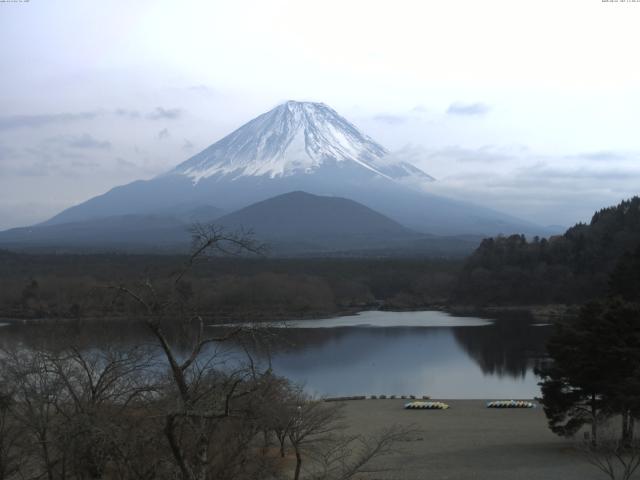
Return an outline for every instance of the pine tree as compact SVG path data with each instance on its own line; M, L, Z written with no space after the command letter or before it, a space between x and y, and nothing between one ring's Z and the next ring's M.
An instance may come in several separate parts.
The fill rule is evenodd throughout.
M571 436L587 424L591 425L593 443L597 443L597 424L605 418L619 413L623 418L623 441L631 440L634 418L640 416L640 310L637 305L612 298L600 302L591 302L582 308L577 318L559 325L555 334L550 339L546 347L553 363L537 372L542 376L541 388L543 396L542 403L552 432L565 436Z

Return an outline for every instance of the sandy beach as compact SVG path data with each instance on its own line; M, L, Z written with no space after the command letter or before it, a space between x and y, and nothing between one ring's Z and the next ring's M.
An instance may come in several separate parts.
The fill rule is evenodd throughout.
M551 480L592 479L605 478L574 449L575 441L562 439L549 431L543 409L487 409L483 400L443 400L451 406L449 410L404 410L403 406L408 400L362 400L346 402L345 412L348 425L355 431L365 434L370 434L383 427L395 424L412 424L422 431L399 446L397 452L386 457L378 463L398 470L371 474L365 478L375 479L436 479L459 480L481 479L502 480Z

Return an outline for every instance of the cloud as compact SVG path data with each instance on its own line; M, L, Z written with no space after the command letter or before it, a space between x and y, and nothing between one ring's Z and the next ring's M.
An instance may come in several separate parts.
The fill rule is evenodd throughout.
M68 143L68 146L72 148L87 149L98 149L107 150L111 148L111 143L108 141L101 141L96 139L88 134L83 134L82 136L71 138Z
M112 146L110 141L103 139L98 139L87 133L72 135L61 135L45 138L39 141L32 140L20 146L6 148L0 145L0 176L13 177L42 177L53 176L68 178L82 176L90 172L100 173L113 170L110 162Z
M178 108L172 108L166 109L162 107L156 107L156 109L147 115L147 118L154 120L173 120L178 118L183 114L182 110Z
M520 154L520 151L505 150L489 145L476 148L465 148L458 146L450 146L440 149L427 151L427 158L434 160L440 160L448 162L468 163L493 164L503 162L507 162Z
M190 151L194 148L194 144L190 141L188 139L184 139L184 142L182 146L182 149L186 151Z
M141 116L139 111L135 110L130 110L122 108L119 108L114 111L114 114L118 116L123 117L134 119L138 118Z
M169 138L170 136L169 130L166 127L158 132L157 138L160 140L163 140Z
M373 120L391 125L399 125L404 123L408 120L407 117L402 116L398 115L390 114L383 113L383 114L374 115Z
M99 116L102 112L89 112L47 114L25 115L0 116L0 131L21 128L37 128L53 124L67 123L71 122L94 119Z
M85 169L97 170L100 166L100 163L90 160L74 160L70 163L70 167L75 170L80 168Z
M4 145L0 144L0 160L3 160L8 159L15 154L13 149Z
M5 161L0 164L0 173L7 178L11 176L26 177L41 177L48 176L55 172L61 172L53 157L47 151L36 148L26 148L13 154L9 161Z
M215 95L217 93L216 90L206 85L192 85L194 86L187 87L187 91L199 94L204 96L211 97Z
M78 137L73 137L69 139L68 146L72 148L89 149L96 149L107 150L111 148L111 142L107 141L101 141L97 139L86 133Z
M627 168L620 166L609 168L595 168L582 166L574 167L558 167L545 162L539 162L535 164L518 170L517 176L531 182L538 183L542 181L551 182L566 182L569 184L579 185L579 182L587 181L591 182L593 186L597 187L601 186L607 182L627 182L631 180L636 181L640 180L640 168Z
M117 164L119 168L128 169L134 169L138 166L136 164L121 157L117 157L116 160Z
M573 162L566 159L582 159L582 154L559 157L537 154L524 148L519 155L517 149L492 147L487 149L488 158L483 157L482 149L466 151L456 148L439 152L450 156L435 157L434 165L438 165L450 158L459 158L458 153L468 153L471 158L482 160L478 163L467 162L456 172L439 176L439 181L430 185L429 189L434 193L467 200L544 225L555 224L571 225L579 221L588 220L596 210L637 194L637 186L640 182L640 168L635 162ZM482 162L492 162L492 154L503 154L507 162L498 163L499 168L487 168ZM623 154L612 151L606 156L613 158L629 158ZM496 161L501 161L499 155Z
M628 157L622 153L610 151L598 151L596 152L582 153L575 155L568 156L567 158L575 159L580 160L586 160L598 162L604 162L619 161L628 159Z
M78 112L68 112L48 114L18 115L0 116L0 131L4 131L21 128L40 128L45 126L92 120L104 115L112 114L122 118L135 119L142 118L143 114L139 111L134 109L118 108L112 111L105 111L101 110ZM180 118L184 113L182 109L178 108L169 108L158 107L143 116L150 120L174 120Z
M79 149L107 150L111 149L111 142L104 140L99 140L87 133L83 133L82 135L62 135L45 139L41 142L45 148L56 147L59 154L64 154L66 153L62 150L66 148Z
M386 158L392 161L404 161L413 164L417 166L424 162L425 159L429 158L430 154L429 150L419 145L408 144L397 150L390 152Z
M114 114L120 117L132 119L146 118L146 119L155 121L158 120L174 120L180 118L184 112L181 108L172 108L156 107L155 109L145 114L140 112L139 110L133 109L119 108L113 111Z
M447 114L452 115L456 115L479 116L485 115L490 112L490 107L483 103L470 103L454 102L449 106L447 110Z

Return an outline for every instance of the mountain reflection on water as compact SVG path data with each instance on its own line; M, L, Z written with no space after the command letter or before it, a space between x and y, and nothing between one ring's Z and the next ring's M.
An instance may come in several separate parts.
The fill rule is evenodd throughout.
M331 396L385 394L425 394L441 398L529 398L540 394L533 368L544 355L544 343L550 331L548 326L536 326L529 315L521 313L491 320L450 316L441 312L371 312L364 315L325 320L312 320L295 323L296 328L270 328L265 342L250 344L250 351L265 364L270 361L274 371L304 385L312 393ZM153 341L143 325L131 323L115 328L98 324L61 324L53 328L40 326L33 323L13 324L0 330L0 346L19 345L29 348L57 348L72 338L84 348L94 348L106 345L127 347ZM189 333L177 328L170 333L178 347L188 345ZM323 321L337 323L345 326L318 328L298 328ZM376 326L369 326L362 319L374 314ZM228 352L239 352L238 346L230 345ZM425 326L405 326L420 325L421 317Z
M442 398L530 398L539 394L534 368L544 355L544 344L550 328L534 326L532 318L524 314L494 320L491 324L467 325L468 318L459 326L417 327L376 327L358 326L334 328L289 328L278 333L277 341L270 346L273 367L277 372L302 383L312 392L331 395L384 394L425 394ZM384 312L389 315L392 326L394 317L402 313Z

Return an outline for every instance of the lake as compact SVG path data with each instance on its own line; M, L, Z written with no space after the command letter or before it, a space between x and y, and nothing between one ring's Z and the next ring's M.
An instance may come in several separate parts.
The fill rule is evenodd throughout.
M375 395L428 395L434 398L464 399L473 398L530 398L539 395L538 380L533 371L536 365L543 360L545 342L550 330L550 325L537 323L527 314L511 314L506 317L493 319L455 316L438 311L403 312L367 311L359 314L325 319L292 321L274 325L268 349L256 348L253 354L265 364L270 360L275 373L289 378L304 385L308 392L324 396ZM34 322L10 324L0 329L0 345L49 346L59 343L60 338L81 338L90 347L105 343L115 343L125 346L152 340L140 326L131 325L126 328L70 325L44 328ZM232 353L239 350L232 346L217 349Z
M458 317L438 311L404 312L366 311L359 314L326 319L292 321L284 324L277 343L270 351L274 371L304 385L308 391L319 395L338 396L363 395L428 395L434 398L530 398L539 395L538 379L532 371L544 356L544 345L550 330L549 325L537 323L527 314L512 314L505 318L491 319L471 317Z

